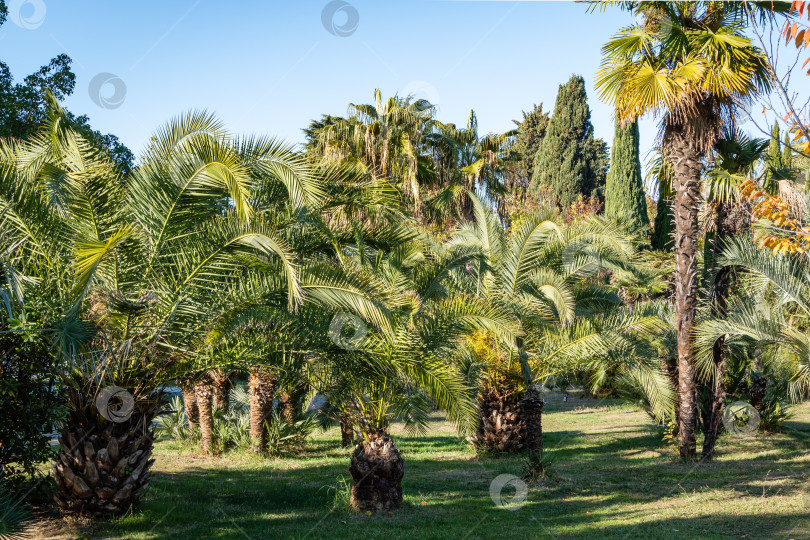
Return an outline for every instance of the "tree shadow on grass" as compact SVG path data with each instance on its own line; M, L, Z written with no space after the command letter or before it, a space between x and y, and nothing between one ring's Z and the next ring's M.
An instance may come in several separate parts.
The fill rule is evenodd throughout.
M547 434L546 445L555 456L551 477L531 487L525 504L513 512L497 507L490 496L490 483L500 473L520 474L524 456L508 456L498 459L470 457L437 459L432 452L462 449L456 436L398 437L398 444L406 450L405 509L390 515L354 515L332 508L342 492L337 478L347 478L348 458L321 463L308 461L280 470L272 462L248 470L223 466L189 467L177 472L157 472L141 506L133 515L79 533L92 538L365 538L496 538L500 537L553 538L739 538L806 537L810 526L810 497L800 497L809 486L806 472L789 460L806 454L810 437L806 424L779 437L744 444L771 448L775 454L762 457L741 457L732 440L723 442L718 458L714 463L684 464L655 452L639 453L639 449L660 447L660 433L654 429L640 429L636 436L621 435L609 441L576 431ZM693 496L696 500L673 517L671 508L684 496ZM731 508L734 501L747 503L750 511ZM783 508L767 507L774 501L793 501Z

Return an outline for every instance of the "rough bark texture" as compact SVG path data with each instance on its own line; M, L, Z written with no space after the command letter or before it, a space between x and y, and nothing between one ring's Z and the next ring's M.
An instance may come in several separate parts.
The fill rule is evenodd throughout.
M544 403L540 396L540 392L535 389L530 389L525 393L525 397L520 402L520 406L522 415L525 421L526 429L526 446L529 452L529 476L537 476L543 473L542 455L543 451L542 428L542 411Z
M526 424L520 409L520 393L509 390L484 389L479 399L479 419L477 432L473 443L479 453L507 453L523 451L526 441Z
M212 382L213 396L213 409L227 412L229 408L229 397L232 384L229 372L217 369L208 372Z
M367 512L389 511L401 508L403 499L402 492L402 479L404 475L404 462L400 453L389 435L380 432L374 434L367 440L361 440L352 455L349 470L353 480L351 491L351 505L356 511Z
M251 451L255 453L264 453L267 445L267 432L265 423L271 421L272 415L272 406L277 384L277 379L268 369L259 367L255 369L249 374L248 391L250 406L250 425Z
M684 460L693 460L696 455L696 440L695 435L697 412L695 390L695 371L692 347L693 332L697 303L698 268L697 263L697 247L699 230L698 215L701 199L701 179L702 165L700 157L680 131L674 129L668 141L669 157L673 167L673 211L675 226L674 242L676 273L675 278L675 328L678 356L678 390L679 412L678 429L680 458Z
M107 420L95 409L94 397L71 389L68 396L69 413L59 438L60 449L56 457L53 474L57 489L54 498L63 513L69 514L74 513L97 518L125 513L140 501L141 494L147 486L151 475L150 469L153 463L152 454L154 436L151 424L163 401L162 397L148 399L136 398L133 413L126 421L118 423Z
M722 335L713 345L712 353L717 372L713 380L709 381L707 388L707 410L704 420L704 441L702 456L704 460L711 461L714 457L716 441L722 426L723 405L725 394L723 384L726 363L725 340ZM715 316L725 318L727 311L727 300L730 278L730 269L724 267L718 273L715 279Z
M289 393L285 392L280 396L278 404L279 415L288 425L292 425L295 420L295 411L293 399Z
M213 435L213 414L212 397L213 393L211 381L207 377L195 382L194 386L199 416L199 422L201 434L201 449L203 454L212 454L216 452L215 443Z
M193 429L197 427L199 417L195 391L191 381L178 381L178 384L181 389L185 413L189 427Z
M352 425L350 420L345 417L341 417L340 421L341 437L341 446L344 448L351 446L354 442L354 433Z
M750 389L750 402L753 407L759 411L761 411L763 406L763 402L766 395L768 380L765 376L759 374L753 375L753 380Z

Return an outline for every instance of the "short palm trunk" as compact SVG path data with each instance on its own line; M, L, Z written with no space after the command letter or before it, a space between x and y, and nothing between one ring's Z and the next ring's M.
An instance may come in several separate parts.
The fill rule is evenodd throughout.
M387 434L378 432L366 439L361 439L352 455L349 470L353 480L351 491L351 505L356 511L367 512L389 511L401 508L403 499L402 488L402 479L404 475L404 461L393 440Z
M542 416L542 411L544 406L544 402L541 398L539 391L533 388L525 392L523 399L521 399L520 404L521 411L526 425L526 447L529 452L529 467L528 476L535 477L543 473L543 466L542 457L543 453Z
M521 393L516 391L488 389L483 391L479 399L479 419L477 432L473 442L477 452L482 453L508 453L519 452L525 449L526 441L526 424L520 406Z
M154 435L150 426L162 402L159 398L149 402L137 400L130 416L109 421L98 413L91 398L74 390L69 393L70 411L59 438L60 450L57 455L53 473L57 488L54 498L63 513L74 513L98 518L123 514L140 501L140 496L150 481Z

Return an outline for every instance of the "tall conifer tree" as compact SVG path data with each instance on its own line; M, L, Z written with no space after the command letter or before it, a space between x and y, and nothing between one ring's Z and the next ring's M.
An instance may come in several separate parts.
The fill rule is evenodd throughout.
M581 76L575 75L566 83L560 86L553 113L541 145L536 155L530 193L536 196L550 196L556 204L564 208L569 206L579 195L602 198L604 186L604 173L600 174L600 163L595 149L596 143L593 133L584 80Z
M613 218L620 219L633 228L649 226L649 220L647 213L646 195L643 188L639 148L639 132L638 123L634 122L625 128L617 121L605 191L605 211L606 215Z

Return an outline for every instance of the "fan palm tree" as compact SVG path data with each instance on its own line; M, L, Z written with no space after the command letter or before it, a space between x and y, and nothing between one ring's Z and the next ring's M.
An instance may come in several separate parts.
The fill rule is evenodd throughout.
M747 102L771 86L764 53L753 45L745 33L746 13L744 3L690 1L673 3L657 2L627 2L620 4L640 18L640 23L624 28L603 47L603 62L597 76L597 90L603 98L615 107L620 121L631 121L646 114L658 115L661 119L661 140L667 159L672 165L673 179L676 265L675 320L678 347L679 451L682 459L694 459L696 452L695 432L697 409L695 399L695 376L692 346L692 335L697 305L697 277L698 213L701 197L701 174L725 122L738 104Z

